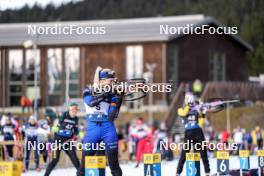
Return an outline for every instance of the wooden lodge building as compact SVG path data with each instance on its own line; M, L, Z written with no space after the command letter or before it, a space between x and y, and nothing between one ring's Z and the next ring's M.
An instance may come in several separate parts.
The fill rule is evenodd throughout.
M34 59L36 59L38 71L38 80L39 92L43 106L60 105L65 101L65 93L67 78L69 78L69 93L70 97L80 97L84 86L92 82L95 69L99 66L111 68L115 70L119 78L123 79L135 77L142 77L143 73L147 71L145 67L146 63L153 63L157 64L154 73L154 82L167 82L171 80L177 83L184 82L193 81L197 78L204 82L209 81L239 81L247 79L246 60L246 53L253 49L250 45L236 35L230 34L192 34L175 33L175 27L191 25L197 26L208 25L215 28L223 25L213 18L202 15L188 15L186 16L156 17L148 18L104 20L60 22L34 23L26 23L0 24L0 107L15 106L19 105L21 96L24 95L32 96L34 81ZM29 34L29 25L40 27L53 27L57 25L60 27L75 25L83 27L87 26L94 27L94 34L75 34L70 35L64 34L45 34L33 35ZM23 44L26 40L31 40L37 44L37 56L35 56L32 48L26 49ZM165 94L155 97L155 104L167 105L167 97ZM172 29L169 33L161 32L161 25L172 27Z

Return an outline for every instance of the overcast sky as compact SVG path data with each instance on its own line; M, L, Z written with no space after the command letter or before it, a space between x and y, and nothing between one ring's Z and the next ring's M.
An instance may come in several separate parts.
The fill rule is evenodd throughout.
M72 1L78 1L76 0L0 0L0 10L4 10L10 8L12 9L19 8L23 7L26 3L27 4L30 6L34 5L36 3L40 4L41 6L45 6L49 3L51 2L56 5L60 5L62 3L66 3Z

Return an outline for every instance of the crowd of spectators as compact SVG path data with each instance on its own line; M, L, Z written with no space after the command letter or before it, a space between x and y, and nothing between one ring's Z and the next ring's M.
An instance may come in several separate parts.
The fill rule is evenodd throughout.
M119 140L120 159L124 161L135 161L135 167L138 167L143 158L143 154L148 153L161 153L161 159L168 161L172 160L178 156L180 148L174 149L163 147L165 146L160 144L168 144L173 143L177 144L183 141L182 134L177 134L169 135L168 130L166 127L165 123L161 123L157 122L152 125L148 125L141 117L136 117L133 121L117 128L117 132ZM52 142L53 138L53 130L57 124L57 116L61 113L55 113L54 111L47 109L45 114L45 118L37 121L33 116L22 119L10 113L0 115L1 119L0 149L1 159L6 160L15 160L19 159L24 160L27 165L29 165L29 160L30 156L25 154L26 143L23 141L27 141L29 137L34 134L38 136L36 141L44 143ZM214 129L205 118L202 126L206 140L212 143L221 143L225 144L234 143L238 146L238 151L230 151L231 154L237 155L239 150L243 149L250 150L251 154L256 154L256 150L263 149L264 130L257 126L252 130L248 131L238 126L231 131L224 130L219 132L214 131ZM46 163L49 161L50 153L46 150L34 152L34 160L38 166L39 162L39 157L43 157L43 161ZM79 141L81 142L85 132L85 124L81 121L79 125ZM208 150L208 152L211 157L215 156L215 151Z

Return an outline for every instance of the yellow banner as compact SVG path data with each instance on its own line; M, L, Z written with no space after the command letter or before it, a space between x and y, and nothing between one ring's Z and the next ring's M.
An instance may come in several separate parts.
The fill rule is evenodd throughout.
M153 157L154 163L160 163L161 161L161 154L153 154Z
M200 161L200 153L186 153L186 160L189 161Z
M101 169L106 167L106 157L104 156L86 156L85 159L85 168L87 168L94 169L99 168Z
M13 176L21 176L23 169L23 162L19 161L15 161L14 163L13 161Z
M226 160L230 159L229 158L229 152L221 151L217 151L217 159Z
M157 153L158 154L144 154L144 164L149 164L160 163L161 161L161 155Z
M264 150L258 150L257 152L257 156L264 157Z
M11 162L0 162L0 176L14 176L13 165L13 163Z
M250 150L240 150L239 152L239 156L242 157L249 157L250 152L248 151Z

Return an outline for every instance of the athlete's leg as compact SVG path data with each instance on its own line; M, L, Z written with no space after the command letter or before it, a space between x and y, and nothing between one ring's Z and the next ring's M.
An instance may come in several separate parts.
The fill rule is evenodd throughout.
M185 149L183 148L181 152L180 158L178 163L177 170L177 174L181 174L181 173L183 169L184 164L186 159L186 153L191 149ZM184 143L188 143L189 142L193 139L192 138L190 134L190 132L186 131L185 130L184 139Z
M30 145L29 146L30 141L27 140L26 145L25 154L26 152L25 163L25 167L27 171L29 168L29 162L30 158L31 148L29 147Z
M77 170L79 169L80 165L79 159L78 158L76 154L76 147L74 147L70 148L72 149L64 150L71 160L71 161Z
M60 149L55 150L57 151L53 151L51 152L55 152L55 156L53 156L52 160L48 165L45 173L44 176L49 176L51 172L56 166L59 160L61 151Z
M9 157L12 161L13 157L13 151L14 145L7 145L6 148L7 148L7 152L9 156Z
M83 144L83 148L82 157L81 161L80 166L77 172L77 176L84 176L85 174L85 156L94 156L96 151L95 149L94 151L92 145L96 146L96 144L100 142L101 132L100 127L101 129L101 126L95 122L89 122L87 125L87 131L85 137L84 135Z
M203 161L204 167L206 173L210 173L210 169L209 162L207 154L207 150L206 148L202 148L202 150L200 150L201 157ZM196 136L196 140L197 142L202 144L203 141L205 141L205 139L202 129L198 128L200 129L197 129Z
M34 159L36 164L36 168L39 168L39 151L37 146L36 149L34 151ZM37 145L38 141L37 138L34 142L36 142Z
M108 160L108 163L111 170L112 176L122 176L122 171L119 164L118 157L118 138L117 136L115 127L113 122L106 122L104 123L103 124L103 133L102 140L104 141L106 148L106 152Z

